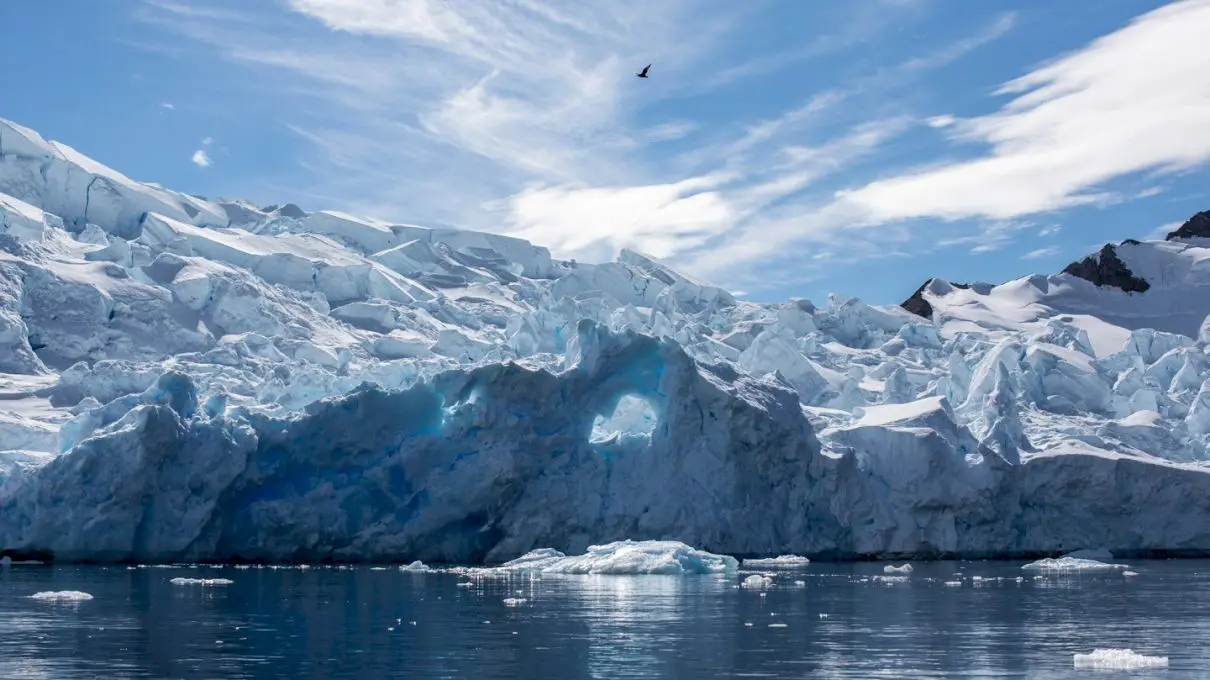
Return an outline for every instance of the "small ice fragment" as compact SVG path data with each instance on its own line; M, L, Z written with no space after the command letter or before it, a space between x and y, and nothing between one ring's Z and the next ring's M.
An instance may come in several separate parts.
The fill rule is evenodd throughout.
M886 565L883 570L885 574L908 574L912 573L913 569L912 565L909 563L898 567L891 565Z
M188 585L197 585L205 587L216 586L222 586L234 584L232 580L222 578L210 579L203 579L178 577L170 580L170 583L181 586Z
M788 624L782 623L772 623L767 625L770 628L786 628Z
M1100 670L1131 670L1168 667L1168 657L1156 657L1141 655L1130 649L1097 649L1089 654L1074 654L1073 664L1075 669Z
M802 580L796 580L795 582L794 580L794 585L800 587L804 587L806 586L806 582Z
M819 616L820 619L825 619L829 618L829 615L826 613L820 613Z
M80 591L42 591L34 594L28 597L35 600L53 602L76 602L92 600L93 596L88 593Z
M393 632L395 629L395 627L389 627L387 628L388 632Z
M743 567L782 569L804 567L810 563L809 558L793 555L783 555L773 558L767 558L747 559L742 561Z
M773 580L769 577L757 574L753 574L745 578L741 584L742 588L755 589L765 589L772 586Z
M959 587L962 585L961 581L945 581L943 585L947 587Z
M400 565L399 570L404 572L419 573L427 573L433 571L421 561L417 560L407 565Z
M1136 572L1128 570L1122 572L1122 576L1129 577L1137 576L1140 575Z
M528 601L524 598L506 598L502 601L504 605L510 607L516 607L524 604Z
M745 627L749 627L749 628L753 627L753 623L749 622L745 622L744 625Z
M471 581L466 582L460 582L456 584L457 587L462 588L467 588L474 587L475 583Z

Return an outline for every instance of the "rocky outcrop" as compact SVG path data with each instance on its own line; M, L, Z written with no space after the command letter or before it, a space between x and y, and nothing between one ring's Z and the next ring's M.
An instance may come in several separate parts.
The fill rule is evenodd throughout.
M1203 211L1196 214L1188 220L1177 229L1167 234L1166 239L1168 241L1181 239L1196 238L1210 238L1210 211Z
M925 291L936 279L928 279L906 300L900 304L900 307L911 313L926 319L931 319L933 314L933 309L924 296ZM952 288L965 289L970 288L970 284L947 282Z
M1113 287L1128 292L1145 292L1150 289L1150 284L1144 279L1134 275L1117 254L1116 247L1107 243L1097 254L1088 256L1081 260L1070 264L1062 272L1088 281L1099 287Z

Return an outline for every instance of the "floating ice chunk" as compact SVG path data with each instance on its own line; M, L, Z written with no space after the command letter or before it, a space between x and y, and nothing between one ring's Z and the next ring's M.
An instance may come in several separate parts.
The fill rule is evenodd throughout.
M794 555L782 555L774 558L767 558L745 559L742 563L744 567L761 568L794 568L806 566L811 562L808 558Z
M77 602L86 601L94 599L92 595L88 593L80 591L42 591L29 596L29 599L51 602Z
M773 586L773 579L763 575L757 574L753 574L745 578L741 583L741 587L750 589L763 590Z
M767 625L770 628L786 628L788 624L782 623L772 623Z
M418 573L431 573L433 570L421 561L417 560L407 565L400 565L399 570L403 572Z
M1074 654L1073 664L1075 669L1090 670L1130 670L1164 668L1168 668L1168 657L1147 656L1136 653L1130 649L1096 649L1091 654Z
M212 579L178 577L170 580L170 584L182 586L195 585L204 587L221 586L230 585L234 583L231 579L218 578Z
M947 587L961 587L963 582L959 581L946 581L942 584Z
M510 607L517 607L523 605L527 603L527 599L523 598L506 598L502 601L505 606Z
M883 570L885 574L909 574L913 572L913 566L909 563L901 566L885 565Z
M1058 558L1047 558L1023 565L1021 569L1035 571L1059 571L1063 572L1078 571L1101 571L1119 569L1125 569L1126 565L1106 563L1090 559L1084 559L1068 556Z
M664 575L719 574L736 572L739 563L734 557L713 554L695 549L677 541L635 541L627 540L596 546L590 546L584 555L568 556L551 549L535 550L490 571L560 574Z

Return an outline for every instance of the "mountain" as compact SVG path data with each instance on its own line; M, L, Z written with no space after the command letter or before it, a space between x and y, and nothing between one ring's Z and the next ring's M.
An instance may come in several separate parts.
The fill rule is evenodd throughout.
M199 198L137 181L14 123L0 120L0 555L63 561L402 560L494 563L546 546L570 553L616 539L675 539L718 553L747 556L793 553L821 558L1028 556L1104 547L1120 555L1210 554L1210 474L1204 462L1210 425L1210 363L1205 353L1202 220L1167 241L1115 245L1053 277L1033 276L999 286L929 281L902 307L873 307L851 297L752 304L635 251L598 265L561 261L540 245L496 234L395 224L334 212Z

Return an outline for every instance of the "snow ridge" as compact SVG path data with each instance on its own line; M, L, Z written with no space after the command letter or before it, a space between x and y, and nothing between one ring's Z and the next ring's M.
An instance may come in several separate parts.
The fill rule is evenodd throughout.
M559 261L544 248L504 235L398 225L331 212L198 198L135 181L17 124L0 121L0 555L72 561L386 560L465 563L504 562L543 547L571 554L624 539L678 541L714 553L746 557L926 559L943 556L1044 556L1103 546L1117 555L1210 554L1210 473L1210 374L1206 247L1195 237L1114 246L1114 260L1149 286L1135 293L1097 285L1071 273L1029 277L999 286L931 281L913 296L917 309L880 308L843 296L769 304L749 303L634 251L602 265Z

